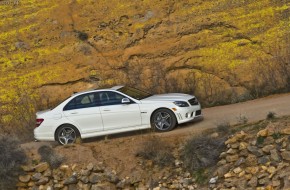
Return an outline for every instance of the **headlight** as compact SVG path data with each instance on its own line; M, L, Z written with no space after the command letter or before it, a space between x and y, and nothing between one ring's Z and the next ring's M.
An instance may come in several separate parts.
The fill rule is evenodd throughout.
M179 107L189 107L189 104L187 102L183 101L174 101L176 102L172 102Z

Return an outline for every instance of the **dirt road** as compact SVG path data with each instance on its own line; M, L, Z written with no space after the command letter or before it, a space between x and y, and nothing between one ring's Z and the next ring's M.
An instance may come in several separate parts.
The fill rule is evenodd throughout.
M279 95L273 95L268 97L230 105L220 106L203 109L203 115L204 117L203 121L200 121L188 124L181 125L176 129L168 133L161 134L163 135L175 135L179 134L188 133L186 134L196 133L204 129L213 128L223 121L230 122L230 124L238 124L239 118L245 116L248 120L248 122L252 122L261 120L266 118L267 114L271 111L277 114L277 116L290 115L290 93Z

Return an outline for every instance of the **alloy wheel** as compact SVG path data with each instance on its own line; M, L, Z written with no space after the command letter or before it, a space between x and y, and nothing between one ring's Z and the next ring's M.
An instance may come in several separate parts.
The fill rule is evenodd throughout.
M156 128L161 131L168 130L171 126L171 117L169 113L165 112L160 112L156 113L156 114L154 118L154 123Z
M58 139L61 144L70 144L74 143L77 137L76 132L73 128L69 127L65 127L61 128L59 133L58 134Z

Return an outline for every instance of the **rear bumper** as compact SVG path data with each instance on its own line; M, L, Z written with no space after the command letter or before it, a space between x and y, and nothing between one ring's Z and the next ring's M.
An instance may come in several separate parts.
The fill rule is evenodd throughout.
M34 129L34 139L38 141L55 141L54 136L51 132L44 132L39 128L41 127L38 127Z

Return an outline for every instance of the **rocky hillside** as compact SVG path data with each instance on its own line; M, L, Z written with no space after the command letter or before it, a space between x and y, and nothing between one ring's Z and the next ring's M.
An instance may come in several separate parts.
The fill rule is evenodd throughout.
M240 189L285 189L285 190L290 188L290 145L289 141L290 135L290 126L274 125L270 123L267 127L256 134L248 134L242 131L236 134L225 142L228 148L226 152L223 152L220 156L221 159L218 163L218 168L216 173L216 177L212 178L211 185L209 186L221 189L227 188ZM215 185L217 179L220 179L219 183Z
M290 124L290 116L279 119L270 119L252 124L245 124L237 126L231 126L231 130L238 131L222 142L228 147L219 151L215 160L210 160L215 151L205 143L201 144L197 147L196 141L199 137L193 135L174 137L157 137L158 141L154 141L146 135L137 137L118 138L92 143L69 146L59 146L53 149L42 145L35 154L37 148L30 146L23 146L31 162L22 167L24 173L19 176L18 189L88 189L97 190L102 189L106 190L119 189L161 190L178 189L192 190L197 189L235 189L239 190L252 189L262 190L267 189L271 190L290 189L290 183ZM219 141L220 137L225 137L224 131L219 129L207 132L203 136L213 142ZM150 159L141 158L136 153L142 149L152 155ZM187 167L187 160L202 167L198 169ZM161 152L165 150L168 154L166 158L172 156L173 160L163 160ZM184 152L189 142L193 146L184 158ZM153 148L141 146L149 143ZM222 130L230 130L228 127ZM161 165L156 161L162 161ZM40 159L38 154L42 155ZM192 139L188 141L188 137Z
M289 91L289 31L289 2L285 0L255 0L244 1L222 0L211 1L207 0L174 1L170 0L158 1L141 0L137 1L117 0L107 1L85 0L21 1L4 0L0 2L0 41L0 97L1 109L3 113L2 122L9 122L13 117L7 113L19 111L16 105L28 104L24 110L34 111L35 104L30 102L38 98L42 99L37 103L49 107L57 101L66 97L75 91L118 84L127 84L137 86L155 93L177 91L196 94L205 105L213 105L223 103L230 103L252 98L279 91Z

